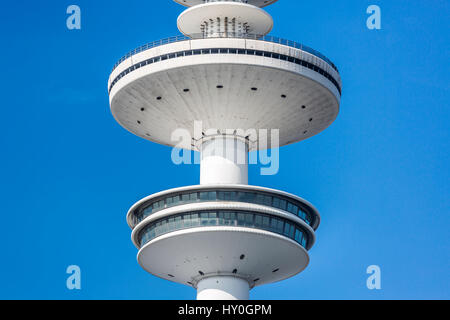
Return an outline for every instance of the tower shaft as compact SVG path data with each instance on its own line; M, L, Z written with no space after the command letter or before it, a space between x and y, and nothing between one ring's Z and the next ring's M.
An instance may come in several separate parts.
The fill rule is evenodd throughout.
M248 143L244 138L228 135L220 135L208 139L201 144L200 185L211 184L248 184Z
M250 290L248 282L244 279L236 277L230 276L215 276L213 277L209 277L202 280L197 284L197 300L249 300L249 290Z

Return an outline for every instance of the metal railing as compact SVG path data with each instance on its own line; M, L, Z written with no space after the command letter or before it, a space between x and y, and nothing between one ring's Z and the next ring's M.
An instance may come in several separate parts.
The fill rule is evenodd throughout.
M319 58L320 58L329 64L338 72L338 70L331 60L316 50L297 42L272 36L267 36L250 34L234 33L215 33L213 34L196 34L188 36L182 35L167 38L151 42L137 48L129 52L118 61L114 66L112 70L113 72L117 67L117 66L127 59L137 54L155 47L177 42L190 40L201 39L233 38L256 40L269 42L288 46L294 48L299 49L314 55Z

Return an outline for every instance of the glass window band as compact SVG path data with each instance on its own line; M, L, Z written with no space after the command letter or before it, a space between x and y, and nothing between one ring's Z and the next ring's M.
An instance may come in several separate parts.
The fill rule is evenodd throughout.
M165 60L175 58L192 55L198 55L211 54L211 50L214 50L214 53L227 54L234 54L236 49L237 54L246 55L255 55L267 57L275 59L284 60L297 64L317 72L327 78L337 89L340 95L341 93L342 95L341 86L331 74L319 67L306 61L294 57L267 51L247 49L216 48L212 49L200 49L183 51L169 54L166 54L148 59L145 61L137 63L137 65L141 65L143 62L146 65ZM110 93L113 87L122 77L135 70L135 64L122 72L112 81L108 91Z
M150 200L135 210L132 216L134 225L136 225L152 214L164 209L180 205L201 202L214 202L221 201L240 202L256 204L267 206L282 210L295 215L301 219L310 226L313 226L316 218L314 214L310 213L306 206L299 201L295 201L290 198L264 192L254 191L242 191L226 189L217 189L215 190L206 190L186 192L174 194L168 194L162 197L158 197Z
M309 233L301 226L296 224L292 221L280 217L246 211L218 210L208 210L206 211L199 211L184 213L166 217L152 222L146 226L139 232L138 241L141 247L150 241L160 236L171 232L198 227L227 226L243 227L247 228L258 229L276 233L294 240L307 250L310 242Z

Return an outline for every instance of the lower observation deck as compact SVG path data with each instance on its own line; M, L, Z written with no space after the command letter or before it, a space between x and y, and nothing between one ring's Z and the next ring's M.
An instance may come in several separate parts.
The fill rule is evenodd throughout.
M138 261L145 270L162 278L196 287L198 281L210 277L228 275L244 279L249 283L249 287L277 281L290 277L300 272L307 266L309 259L307 252L313 245L315 241L314 229L318 227L320 219L318 212L310 203L289 193L261 187L242 185L199 185L167 190L148 197L135 204L128 212L127 220L132 230L132 240L139 250Z
M142 247L153 239L176 231L189 229L193 230L200 227L204 228L213 227L239 227L245 229L264 230L284 236L296 242L306 249L312 248L313 238L310 231L302 225L291 220L278 216L252 211L225 209L221 209L200 210L198 211L194 210L182 213L174 214L146 223L145 226L135 233L134 239L136 239L138 246Z

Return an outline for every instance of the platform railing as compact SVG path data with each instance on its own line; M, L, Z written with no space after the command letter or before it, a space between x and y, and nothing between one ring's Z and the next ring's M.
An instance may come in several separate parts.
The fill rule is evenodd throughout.
M228 32L226 33L215 33L212 35L196 34L188 36L182 35L167 38L151 42L143 45L129 52L120 59L114 66L112 70L113 71L124 61L133 56L144 51L160 46L172 43L183 41L199 39L233 38L257 40L269 42L288 46L294 48L299 49L314 55L328 63L338 72L338 70L331 60L316 50L297 42L273 36L237 33L232 33Z

